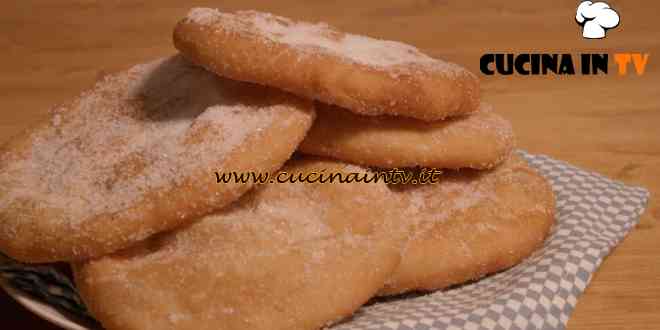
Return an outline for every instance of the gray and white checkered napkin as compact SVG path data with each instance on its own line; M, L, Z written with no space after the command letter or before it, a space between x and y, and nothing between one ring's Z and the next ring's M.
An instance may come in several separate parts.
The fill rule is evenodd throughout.
M557 201L557 224L543 247L522 263L508 270L485 278L479 281L451 289L422 296L378 303L363 308L349 321L336 326L333 330L395 329L399 330L456 329L558 329L564 328L580 294L584 291L593 274L602 261L633 227L638 222L650 195L645 189L627 186L593 173L587 172L544 156L530 155L521 151L522 156L536 169L551 182Z
M564 328L579 296L583 292L600 263L634 226L638 222L648 200L649 193L641 188L626 186L596 174L584 171L548 157L531 155L521 152L522 156L543 175L550 180L557 199L557 224L543 247L522 263L510 269L469 284L425 295L375 302L360 309L352 318L334 326L332 330L369 330L484 329L559 329ZM64 277L60 276L34 282L32 291L41 291L41 299L56 307L59 298L43 299L50 296L54 286L69 287ZM15 263L0 269L0 274L7 276L11 271L11 277L15 280L22 278L23 273L35 276L34 268ZM78 301L77 297L71 297L67 303ZM28 278L23 278L22 285L29 284ZM80 306L78 313L84 313L84 306ZM73 292L69 290L54 290L58 292Z

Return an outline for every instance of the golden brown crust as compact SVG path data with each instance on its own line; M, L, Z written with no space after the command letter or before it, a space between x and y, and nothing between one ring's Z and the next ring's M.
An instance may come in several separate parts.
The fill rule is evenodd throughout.
M318 329L351 314L377 292L398 264L403 237L390 220L400 218L394 214L399 208L385 184L338 183L330 184L286 183L260 186L218 213L204 217L193 224L170 233L158 235L131 249L74 266L76 283L87 306L108 330L157 329L192 329L259 330ZM324 169L328 172L365 172L361 168L328 161L306 159L291 162L282 170L291 173L307 173ZM370 204L358 210L354 206L362 200Z
M326 25L297 22L281 17L252 11L239 12L231 14L209 9L195 8L176 25L173 38L175 46L190 60L222 76L276 87L304 97L338 105L362 115L392 115L416 118L427 121L439 120L447 117L474 112L479 107L479 85L477 77L459 66L428 57L413 47L403 44L347 34Z
M250 184L217 184L213 171L275 171L288 159L312 123L314 115L311 103L288 94L258 86L222 79L190 64L179 56L139 66L104 79L74 102L55 108L50 120L8 143L1 154L0 177L0 249L13 258L27 262L45 262L81 259L103 255L126 247L155 233L177 227L233 201L250 188Z
M480 111L469 115L436 122L425 122L413 119L387 116L370 117L357 115L343 109L316 102L317 118L299 148L304 153L313 155L330 157L357 164L387 168L413 167L418 166L455 169L460 168L487 169L497 165L509 157L514 145L514 136L510 123L491 110L490 106L482 105Z
M389 295L418 290L422 291L440 289L471 280L505 269L519 263L542 245L554 222L554 195L546 180L529 167L523 159L515 157L489 172L463 171L451 174L442 182L436 185L408 187L399 191L400 198L410 205L406 218L410 225L410 238L404 249L401 263L379 294Z

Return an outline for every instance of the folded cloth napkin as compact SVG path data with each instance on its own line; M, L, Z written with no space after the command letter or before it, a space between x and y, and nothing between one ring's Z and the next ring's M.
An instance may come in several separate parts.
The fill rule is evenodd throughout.
M580 295L585 289L600 263L638 222L649 198L649 192L642 188L626 186L597 174L585 171L545 156L533 155L518 151L528 162L551 182L557 201L557 222L544 246L519 265L477 281L434 293L375 300L361 309L352 317L332 327L333 330L488 329L563 329ZM6 280L6 284L54 307L66 310L62 317L73 312L84 319L90 318L69 280L48 266L30 266L7 260L0 263L0 273Z
M352 319L337 326L340 330L393 329L402 330L449 329L563 329L580 295L585 289L594 273L602 261L638 222L649 198L649 192L642 188L626 186L597 174L585 171L545 156L532 155L519 151L522 156L537 170L550 181L557 200L556 224L543 247L519 265L507 270L472 283L422 296L378 303L362 308Z

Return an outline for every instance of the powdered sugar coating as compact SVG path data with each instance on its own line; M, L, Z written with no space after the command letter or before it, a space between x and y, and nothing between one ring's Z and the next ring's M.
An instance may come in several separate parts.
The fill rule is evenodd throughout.
M255 11L241 11L229 13L207 8L194 8L175 27L173 35L174 45L186 58L224 77L275 87L305 98L339 106L358 114L370 116L389 115L415 118L429 122L442 120L450 117L472 113L478 109L480 92L478 77L458 65L429 57L410 45L346 33L324 23L313 24Z
M403 199L406 206L404 210L405 217L412 228L409 233L411 240L433 227L436 223L450 220L456 213L463 212L476 205L486 198L497 198L492 189L494 175L483 175L471 170L458 170L443 174L439 183L413 186L393 187L398 193L398 197Z
M222 161L222 156L230 152L246 138L268 125L273 118L271 109L248 108L241 104L221 104L225 102L218 79L184 63L178 58L170 61L179 62L162 71L166 59L136 66L123 74L106 78L97 84L93 91L84 93L77 103L69 107L56 107L50 129L33 135L31 146L24 155L6 154L3 161L6 165L0 176L0 182L4 183L20 179L23 185L11 185L13 189L5 191L0 202L0 208L5 208L17 201L27 199L38 201L39 207L66 210L69 215L64 220L72 223L81 222L94 215L119 211L140 200L145 192L167 185L176 185L191 172ZM202 130L211 133L211 128L212 134L192 143L187 142ZM66 116L71 107L77 107L77 116ZM158 74L158 82L151 81Z
M106 329L156 327L161 328L176 327L186 329L211 329L220 324L226 330L260 329L315 329L334 322L354 311L381 287L385 279L398 263L401 240L388 223L398 221L399 206L393 200L392 193L383 182L378 184L344 183L325 184L290 183L259 186L228 207L179 230L159 235L135 247L116 254L87 262L77 269L77 281L84 298L95 303L90 305ZM291 173L366 171L364 169L327 161L306 159L292 161L282 170ZM352 196L366 196L375 210L355 210Z
M211 8L192 8L186 18L196 23L210 26L221 23L222 28L240 33L249 32L271 41L286 44L311 54L320 52L335 55L353 62L370 66L383 68L406 65L422 65L435 68L450 73L454 73L461 69L457 65L429 57L414 47L403 43L340 32L326 23L319 23L297 22L287 18L257 11L240 11L233 14L227 14Z
M131 262L153 262L157 260L165 261L178 256L189 256L198 255L206 259L213 252L209 247L223 245L253 251L261 255L276 255L284 253L306 242L331 240L338 238L352 240L373 239L369 236L384 235L388 240L397 241L395 231L399 230L398 218L399 214L399 204L390 201L396 197L384 183L291 183L268 183L247 194L237 201L181 230L174 231L157 239L162 248L141 258L136 258ZM359 166L309 158L293 160L281 170L293 175L313 171L329 173L367 173L367 170ZM369 216L358 219L356 215L346 213L355 201L362 198L373 205L380 206L378 211L368 212ZM316 259L322 259L324 253L321 245L309 253ZM249 237L250 247L242 247ZM215 253L229 253L227 248ZM382 207L387 203L390 207Z
M469 115L433 122L426 122L414 119L389 116L361 116L340 108L320 103L316 104L318 118L298 149L303 153L334 158L369 166L376 166L388 168L421 166L439 168L471 168L484 169L491 168L499 164L509 156L515 144L515 139L511 123L493 111L490 105L482 104L479 111Z
M458 213L463 213L486 200L497 202L500 198L497 190L497 186L518 185L529 185L538 182L526 180L527 173L533 171L517 156L513 156L501 165L491 170L477 171L469 169L447 171L439 177L440 181L436 184L431 184L394 188L399 192L398 196L403 199L408 206L404 211L413 224L420 227L412 232L412 236L424 231L424 226L432 226L436 223L449 220ZM536 205L531 208L546 208L540 202ZM525 188L532 190L531 186Z
M400 186L397 195L409 205L404 211L405 217L409 222L409 239L403 250L401 262L380 293L386 295L396 294L413 290L435 290L477 279L487 274L503 270L520 262L540 246L549 233L554 220L554 198L550 186L543 177L536 173L516 154L496 168L488 171L463 170L445 173L438 184L421 186Z
M52 231L55 236L67 229L72 235L100 241L98 236L82 229L100 217L113 217L118 228L123 227L122 221L129 221L133 208L145 206L145 200L167 203L168 198L162 193L187 189L191 202L171 217L185 218L191 209L210 208L228 197L220 195L215 188L197 195L193 189L214 185L213 171L229 170L226 158L245 143L276 123L281 126L294 125L289 119L298 115L303 118L310 115L283 103L286 99L279 93L224 79L191 64L179 55L135 66L124 72L104 78L74 101L53 109L51 120L26 135L19 146L10 146L1 156L0 187L0 215L12 218L3 222L0 232L4 241L13 235L21 235L20 240L29 241L26 227L35 226L36 233ZM132 232L127 240L143 239L159 229ZM271 162L268 150L264 150L255 166ZM192 178L206 177L208 182L191 182ZM249 98L253 87L259 96ZM304 127L291 128L304 133Z

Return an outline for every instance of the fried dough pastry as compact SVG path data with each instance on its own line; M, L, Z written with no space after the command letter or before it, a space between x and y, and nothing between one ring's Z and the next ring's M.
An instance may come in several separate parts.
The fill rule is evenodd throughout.
M213 171L276 171L291 155L311 125L314 115L312 103L273 89L224 79L193 65L179 55L132 67L126 71L106 77L76 99L53 109L50 119L8 142L0 152L0 250L13 258L26 262L47 262L95 257L124 248L153 234L182 225L232 202L249 189L251 184L218 184Z
M434 122L426 122L414 119L388 116L369 117L357 115L343 109L316 102L317 118L298 150L307 154L330 157L353 163L384 168L393 168L421 166L446 169L466 168L487 169L497 165L509 157L514 145L514 134L510 123L493 111L490 105L482 105L479 111L473 114Z
M465 170L449 173L437 184L410 186L392 186L407 206L403 220L408 221L409 239L403 250L401 263L379 294L389 295L412 291L426 291L439 289L479 278L485 275L505 269L519 263L542 245L554 222L554 195L547 181L528 166L524 160L516 156L491 171Z
M348 316L377 292L398 264L404 236L390 221L399 219L400 206L386 185L382 182L377 184L349 183L292 183L260 185L223 210L170 233L157 235L135 247L112 255L74 265L76 283L87 306L108 330L168 329L215 330L261 330L318 329ZM321 160L307 159L292 161L282 170L289 173L306 173L323 170L336 173L365 172L360 167Z
M234 13L223 13L215 9L205 8L194 8L176 26L174 32L174 45L190 60L220 75L233 79L276 87L304 97L340 106L361 115L390 115L410 117L426 121L433 121L476 111L479 105L479 83L477 77L460 66L427 56L414 47L401 43L345 33L323 23L314 24L254 11L241 11Z

